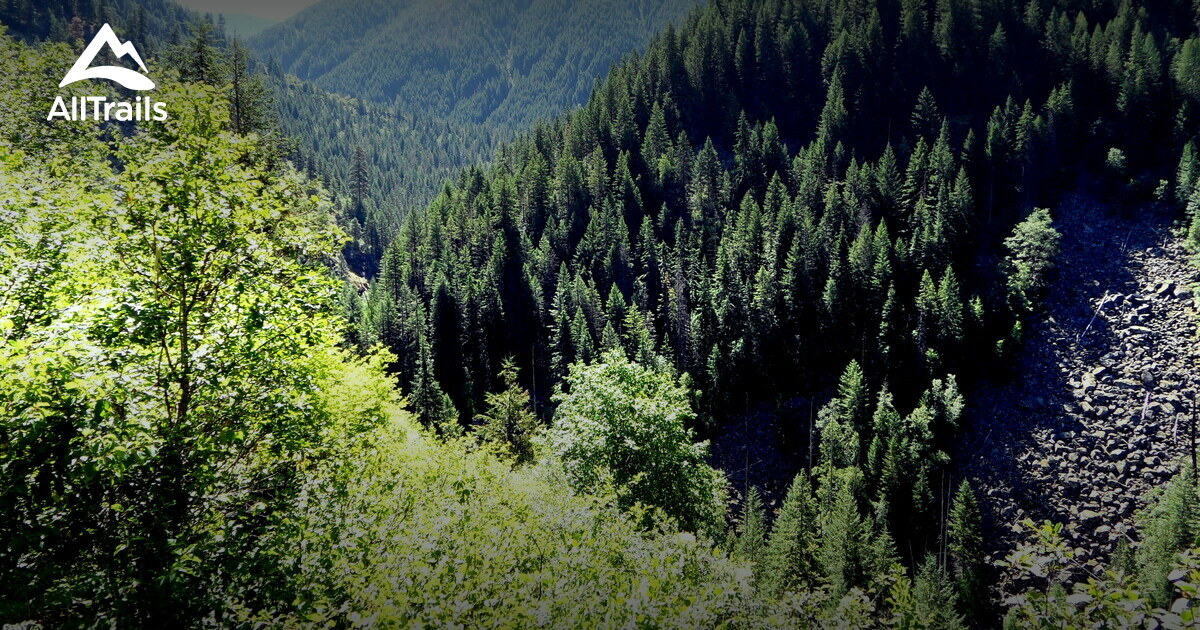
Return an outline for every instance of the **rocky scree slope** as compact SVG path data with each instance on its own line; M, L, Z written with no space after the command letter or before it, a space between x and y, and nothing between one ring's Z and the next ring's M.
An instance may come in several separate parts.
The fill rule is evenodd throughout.
M956 452L956 469L972 483L985 508L985 533L992 563L1003 559L1017 545L1032 539L1022 520L1062 522L1064 539L1076 550L1073 569L1076 579L1099 574L1121 537L1136 545L1132 524L1134 514L1145 505L1150 491L1170 479L1191 451L1193 408L1200 385L1196 331L1198 301L1193 289L1199 275L1179 239L1169 231L1170 219L1152 206L1129 211L1128 216L1115 216L1102 205L1081 195L1066 198L1054 221L1063 236L1056 276L1049 290L1045 310L1027 329L1022 359L1011 381L985 383L968 398L965 434ZM1002 590L1013 593L1015 576L998 568Z

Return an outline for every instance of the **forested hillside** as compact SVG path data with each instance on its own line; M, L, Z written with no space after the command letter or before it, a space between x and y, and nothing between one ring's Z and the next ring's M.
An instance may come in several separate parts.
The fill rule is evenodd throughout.
M0 22L10 29L10 33L28 40L49 39L59 41L84 38L94 32L93 25L110 23L142 46L142 53L148 55L157 49L157 45L168 41L175 32L190 19L192 13L170 0L11 0L0 4Z
M1195 14L1189 3L893 2L717 1L656 37L646 52L617 66L584 108L522 136L493 167L469 169L424 212L409 219L384 258L382 274L361 305L362 342L387 344L400 357L394 368L422 421L431 426L470 422L495 387L502 360L512 357L543 415L555 409L549 396L575 362L594 362L607 350L686 373L696 389L701 428L730 422L748 409L781 407L796 398L816 400L816 421L778 426L786 439L816 447L795 467L820 472L822 492L842 494L865 539L891 546L913 567L928 553L952 555L949 565L958 577L977 570L945 532L953 488L945 488L945 454L961 409L960 386L984 371L996 373L1020 343L1025 319L1036 309L1059 242L1048 206L1085 171L1103 172L1109 194L1131 199L1169 198L1169 180L1195 130ZM834 583L865 585L864 565L849 561Z
M1145 456L1142 488L1162 484L1111 549L1080 551L1062 523L998 523L1033 542L991 559L983 525L1007 497L951 465L951 452L992 438L961 439L968 397L1022 376L1024 346L1060 326L1043 312L1058 271L1078 272L1087 242L1080 207L1170 217L1161 235L1200 251L1200 82L1200 9L1188 0L1100 2L1065 0L711 0L612 68L581 108L536 124L501 147L494 162L462 169L431 203L403 219L388 210L391 191L420 189L512 131L515 119L469 94L428 94L419 112L334 94L271 71L205 21L175 24L153 4L156 96L170 104L168 121L127 125L44 120L55 95L129 97L98 81L56 86L110 5L55 4L56 31L37 33L27 2L4 3L0 15L19 37L0 40L0 181L0 624L46 627L560 626L565 627L1187 627L1200 615L1200 524L1194 468ZM1136 381L1091 370L1074 407L1052 398L1013 405L1043 414L1111 401L1111 416L1087 418L1110 458L1133 421ZM331 41L384 42L390 11L429 30L453 16L438 4L323 4ZM784 481L751 476L750 454L738 488L714 464L710 440L740 439L752 419L791 453ZM1188 314L1183 287L1125 295L1123 353L1145 357L1134 338L1164 333ZM1149 364L1116 365L1109 370L1143 378L1139 446L1166 435L1166 420L1152 413ZM386 77L389 50L344 54L329 54L363 85ZM342 281L345 252L364 269L394 229L376 277L360 291ZM549 8L537 2L502 9L461 31L498 29ZM1103 480L1074 478L1073 497L1088 483L1115 485L1142 465L1104 462ZM1087 443L1062 456L1053 442L1039 481L1057 483L1049 459L1094 457ZM1032 382L1061 388L1056 354ZM1002 418L1009 441L1036 429ZM1100 513L1078 514L1095 534ZM1133 330L1157 312L1164 322ZM327 60L296 54L310 68Z
M480 123L454 123L417 109L394 108L326 91L294 77L275 73L263 75L275 103L280 131L294 141L293 160L313 177L320 177L335 195L341 223L353 239L344 251L353 271L373 278L384 247L397 235L408 211L422 207L466 165L489 160L495 147L511 134Z
M495 129L518 129L586 100L596 79L602 76L612 62L643 45L657 29L678 19L696 2L692 0L552 0L485 2L474 0L414 0L407 2L326 0L253 38L250 45L266 59L279 62L285 71L325 89L390 105L403 114L414 110L455 123L485 123Z
M374 276L384 247L394 239L406 214L425 206L460 168L490 160L499 144L539 119L553 116L585 102L595 82L622 56L643 46L655 31L680 18L697 0L540 0L533 2L500 2L421 0L411 2L326 0L248 40L250 45L273 70L283 129L298 139L298 159L311 165L345 201L348 228L357 238L346 254L356 272ZM299 84L284 78L289 73L303 80Z

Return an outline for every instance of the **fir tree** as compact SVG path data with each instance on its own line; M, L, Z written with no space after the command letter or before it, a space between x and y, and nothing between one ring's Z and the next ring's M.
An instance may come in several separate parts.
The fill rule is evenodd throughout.
M980 510L973 491L965 479L960 485L954 498L947 528L950 569L959 610L965 620L971 623L979 622L986 604L986 587L983 574L984 564L984 554Z
M816 553L819 543L817 537L819 526L816 507L808 474L803 472L795 476L774 524L761 562L758 583L767 594L775 596L804 589L815 584L818 577Z

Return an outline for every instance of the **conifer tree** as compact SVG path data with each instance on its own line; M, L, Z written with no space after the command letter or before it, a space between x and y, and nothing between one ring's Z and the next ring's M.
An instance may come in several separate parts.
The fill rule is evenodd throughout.
M461 428L458 424L458 414L449 398L442 389L435 376L435 368L427 336L423 335L418 342L419 352L415 374L412 381L409 399L414 412L424 425L435 429L443 435L455 436L461 433Z
M956 630L964 627L963 620L955 610L956 598L954 588L950 582L946 573L933 556L928 556L917 570L913 585L916 617L921 620L921 627L931 630Z
M960 485L954 498L947 527L949 560L959 611L967 622L974 623L980 621L986 601L986 587L983 574L984 558L980 510L973 491L968 481L964 480Z
M1175 565L1177 555L1196 544L1200 531L1197 508L1198 497L1194 477L1195 473L1189 467L1171 481L1159 499L1138 516L1142 531L1142 541L1135 554L1139 580L1145 594L1155 606L1164 607L1170 605L1173 589L1168 575Z
M475 430L476 435L483 441L496 444L514 460L514 464L519 465L531 462L535 458L532 438L538 427L537 419L530 409L530 393L519 385L517 368L510 357L503 362L500 377L505 389L501 391L487 394L485 398L489 411L476 417L482 422Z
M853 587L861 585L862 554L868 543L866 524L858 510L856 493L860 480L860 473L853 467L827 474L822 492L825 498L820 514L821 530L818 558L823 573L833 593L840 596Z
M911 118L911 124L914 133L921 138L932 139L936 137L941 126L942 118L935 99L930 89L926 85L919 94Z
M816 583L818 572L816 553L819 543L818 539L819 525L816 506L808 473L800 472L793 480L774 524L764 553L758 582L767 594L774 596L803 589Z
M733 551L740 557L752 562L756 568L762 566L763 553L766 545L766 532L767 526L764 506L759 492L756 487L751 487L748 492L744 503L738 535Z

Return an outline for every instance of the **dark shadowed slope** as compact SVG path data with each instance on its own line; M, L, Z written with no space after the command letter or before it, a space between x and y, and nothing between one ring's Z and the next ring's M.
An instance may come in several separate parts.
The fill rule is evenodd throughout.
M969 397L967 430L958 448L959 470L977 487L992 518L991 549L997 561L1032 534L1019 523L1026 518L1064 523L1067 542L1080 550L1076 568L1079 575L1098 574L1120 539L1137 540L1132 528L1135 512L1146 505L1150 490L1174 475L1189 446L1193 401L1198 391L1195 303L1192 291L1198 273L1177 238L1169 231L1170 218L1152 208L1140 208L1130 217L1114 217L1090 198L1069 197L1055 217L1064 238L1058 276L1049 295L1045 314L1030 327L1017 376L1008 384L986 384Z

